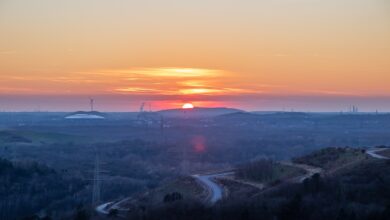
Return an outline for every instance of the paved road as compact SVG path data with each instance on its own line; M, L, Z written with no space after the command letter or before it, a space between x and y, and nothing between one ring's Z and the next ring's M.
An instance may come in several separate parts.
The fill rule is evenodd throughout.
M304 164L300 164L289 162L282 162L280 163L284 165L296 167L302 169L306 171L306 174L304 174L300 176L294 177L286 181L289 181L287 182L301 183L305 180L313 176L315 174L324 172L323 171L323 169L321 168L308 165Z
M223 188L215 182L215 178L227 176L234 174L234 172L226 172L222 173L203 175L192 175L192 177L199 181L208 191L209 195L207 199L210 204L214 204L223 198ZM282 164L293 166L306 170L307 172L305 175L299 176L291 179L287 182L302 182L316 173L321 173L323 169L319 168L310 166L302 164L298 164L287 162L282 162ZM109 214L109 213L112 208L117 209L121 211L126 211L127 209L120 208L120 204L124 202L130 198L128 198L115 203L111 202L105 203L101 205L97 206L95 210L99 213L105 215ZM365 152L372 157L378 159L390 159L390 158L378 154L378 152L390 149L388 148L372 148L374 149L369 149Z
M97 212L104 215L108 215L110 210L109 206L114 202L107 202L109 203L105 203L100 205L95 208L96 212Z
M214 174L204 175L192 175L192 177L193 177L199 181L209 192L208 201L210 204L214 204L218 201L222 199L223 195L223 191L222 187L217 184L214 179L220 177L221 177L234 174L232 173L234 172L227 172L223 173Z
M218 201L222 199L223 195L223 191L222 187L217 184L214 179L220 177L226 176L234 174L233 172L226 172L222 173L203 175L192 175L192 177L199 181L207 190L209 195L207 199L210 204L214 204ZM125 209L121 208L120 204L124 202L130 198L128 198L115 203L113 202L108 202L100 205L95 208L95 210L99 213L104 215L108 215L111 209L116 209L120 211L128 211Z
M374 149L369 149L365 152L369 155L374 158L379 159L386 159L384 160L390 159L390 158L386 157L382 155L376 154L379 152L390 149L388 148L372 148Z
M234 172L226 172L222 173L205 175L192 175L192 178L193 177L199 181L209 192L208 201L210 204L214 204L218 201L222 199L223 195L223 188L220 186L215 182L215 178L227 176L234 174ZM301 183L302 182L306 179L317 173L321 173L322 169L321 168L313 167L308 165L291 163L289 162L283 162L282 164L293 166L306 170L307 173L303 175L286 180L285 182L297 182ZM245 183L243 184L247 184L251 185L250 183Z
M130 198L126 198L122 200L121 200L118 202L108 202L100 205L95 208L96 212L103 215L107 215L109 214L111 210L117 210L117 211L126 213L129 209L121 207L121 204L126 202L131 199ZM122 215L118 214L118 216L123 217Z
M223 173L212 174L204 175L192 175L192 177L199 181L202 185L203 186L208 190L209 194L207 199L210 204L214 204L218 201L222 199L223 195L223 189L216 183L214 179L220 177L226 176L234 174L233 172L225 172ZM121 208L121 203L125 202L126 201L130 199L128 198L125 199L118 202L108 202L100 205L95 208L95 210L99 213L103 215L108 215L111 209L116 209L120 211L127 211L128 209Z

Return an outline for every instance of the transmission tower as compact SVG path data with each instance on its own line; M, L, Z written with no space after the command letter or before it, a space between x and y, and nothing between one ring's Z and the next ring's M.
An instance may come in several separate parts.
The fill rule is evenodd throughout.
M91 112L94 111L94 99L92 98L90 98L90 108Z
M139 110L140 113L144 112L145 103L142 103L140 107L140 112Z
M97 153L96 152L95 161L94 174L93 181L92 200L92 205L94 206L100 203L101 199L101 182L102 180L100 176L101 173L100 166L99 154Z
M184 158L182 158L181 171L183 175L188 175L189 171L189 165L187 148L186 144L183 144L183 148L182 148L183 150L182 155L183 153L182 157Z

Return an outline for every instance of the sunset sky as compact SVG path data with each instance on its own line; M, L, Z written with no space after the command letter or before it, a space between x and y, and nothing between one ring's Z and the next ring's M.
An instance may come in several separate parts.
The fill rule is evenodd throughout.
M344 111L351 105L356 105L365 111L390 111L390 0L132 0L0 0L0 111L30 111L37 110L60 111L88 110L88 97L94 97L99 111L137 111L142 102L150 103L154 110L179 107L186 102L205 107L225 106L253 110Z

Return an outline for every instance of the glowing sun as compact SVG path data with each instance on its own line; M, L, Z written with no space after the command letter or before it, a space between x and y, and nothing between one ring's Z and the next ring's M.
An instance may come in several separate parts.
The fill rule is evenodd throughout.
M182 107L182 109L193 109L194 108L193 104L189 103L185 103Z

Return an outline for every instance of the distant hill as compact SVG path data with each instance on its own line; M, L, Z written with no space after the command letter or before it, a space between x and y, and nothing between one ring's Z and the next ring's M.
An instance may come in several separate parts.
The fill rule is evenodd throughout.
M283 111L254 111L250 112L250 113L262 115L272 114L279 113L283 113Z
M305 119L311 115L305 114L307 113L293 112L289 112L285 113L279 112L273 112L275 113L270 112L266 114L260 114L252 112L235 112L233 113L225 114L217 116L216 119L217 121L225 123L235 123L233 124L251 123L266 122L275 123L275 121L282 121L284 122L294 120L294 121L299 120Z
M301 112L250 112L238 111L240 112L235 112L227 114L222 115L221 117L230 118L237 118L245 117L256 118L260 117L265 118L265 117L270 118L285 118L302 117L306 117L310 115L310 114L305 113Z
M245 112L233 112L235 113L230 113L217 116L215 119L217 122L226 123L234 123L234 124L246 122L252 122L260 120L261 116L261 115Z
M236 118L240 119L245 118L256 118L260 117L256 114L245 112L236 112L232 113L224 114L217 117L220 118Z
M192 118L213 117L226 114L238 113L239 112L245 112L242 110L222 107L216 108L200 108L196 107L198 108L189 109L183 110L185 109L174 109L164 110L157 112L161 115L165 117L174 118L186 118L184 117Z

